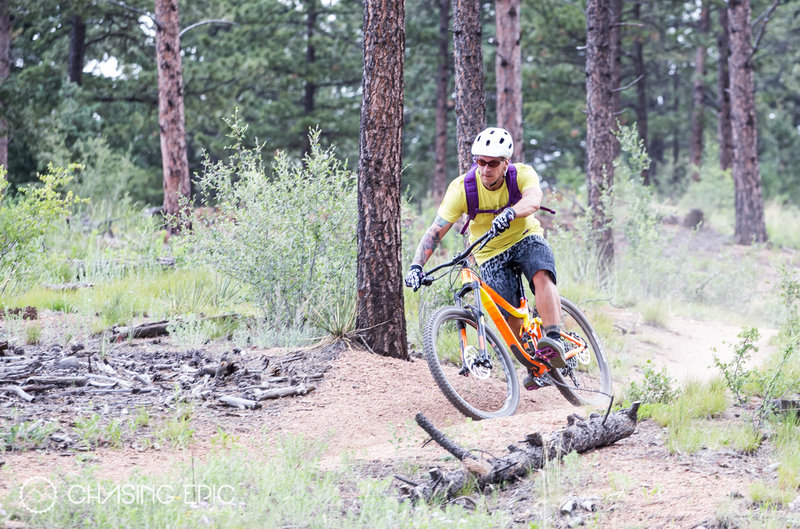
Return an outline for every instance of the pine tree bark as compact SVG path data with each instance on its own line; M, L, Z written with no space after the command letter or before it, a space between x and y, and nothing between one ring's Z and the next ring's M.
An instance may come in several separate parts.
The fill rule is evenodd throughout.
M690 161L692 168L692 179L697 182L700 177L699 169L702 165L702 160L704 143L703 139L704 123L704 97L705 89L704 80L707 48L702 42L696 46L693 86L691 124ZM708 32L709 24L709 8L707 2L702 2L700 21L697 30L699 39L704 40Z
M86 47L86 25L83 19L77 15L73 15L70 19L70 44L68 62L68 77L70 81L78 85L82 85L82 77Z
M364 7L363 42L364 56L359 164L358 169L358 196L359 218L357 230L358 250L357 279L357 328L361 337L374 353L408 359L402 283L400 214L404 80L403 75L405 43L404 18L404 3L391 0L366 0Z
M636 85L636 99L635 108L637 123L637 130L640 138L648 152L650 153L648 137L648 124L647 85L647 70L643 59L644 37L640 32L634 36L633 43L633 56L634 76L639 79ZM641 22L641 2L635 2L633 6L633 17L637 22ZM650 169L642 169L641 177L644 185L648 186L651 184L650 179Z
M0 85L4 84L10 73L10 64L11 20L7 0L0 0ZM0 118L0 165L7 169L8 167L8 146L9 140L7 119L2 115ZM4 108L8 105L7 101L0 99L0 105ZM0 174L0 178L5 178L4 174Z
M180 197L189 197L191 192L185 131L184 99L180 49L178 0L155 0L156 28L156 53L158 77L159 105L159 121L164 190L163 211L165 215L181 216L180 205ZM179 231L181 223L169 227L170 232Z
M605 208L610 204L614 173L613 163L616 139L613 134L614 126L614 98L612 92L614 88L614 45L612 32L607 29L612 25L613 15L612 0L588 0L586 10L587 31L586 68L587 112L587 172L588 204L591 211L593 228L596 235L602 275L606 278L613 265L614 254L613 237L609 216Z
M496 74L496 89L497 101L496 105L497 125L508 130L512 137L515 149L513 160L521 162L525 160L524 156L521 63L521 52L520 39L521 35L520 18L520 0L496 0L495 8L496 14L496 28L497 45L495 66Z
M432 189L435 203L440 203L444 195L449 181L447 167L447 138L448 106L449 96L448 91L450 76L449 44L450 40L449 30L450 18L450 0L438 0L439 18L439 32L438 37L439 59L436 82L436 106L434 151L435 161L433 183Z
M728 8L731 54L729 60L731 91L731 110L734 154L733 173L735 196L735 238L738 244L747 245L766 242L767 238L764 217L761 181L757 149L757 125L754 96L752 54L753 56L752 33L750 24L751 12L749 0L729 0Z
M731 122L731 107L729 62L730 52L729 23L727 7L723 5L719 9L719 20L720 28L717 39L719 60L718 65L718 119L717 130L719 146L719 158L720 168L724 170L731 169L733 162L733 134Z
M476 0L453 0L453 14L454 54L456 102L457 138L459 169L460 173L465 173L472 164L471 145L478 133L486 127L485 104L485 91L481 43L482 37L482 27L480 13L480 2Z
M618 121L617 116L622 114L621 95L620 91L622 76L621 60L622 38L622 14L623 0L611 0L611 14L612 18L609 26L611 46L612 76L611 82L612 110L612 127L614 132L618 132ZM616 158L620 153L620 145L614 136L613 146L613 157Z

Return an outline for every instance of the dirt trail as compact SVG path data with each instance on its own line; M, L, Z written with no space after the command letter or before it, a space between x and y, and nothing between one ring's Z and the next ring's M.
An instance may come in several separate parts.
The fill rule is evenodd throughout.
M423 446L426 436L414 423L414 415L420 411L461 445L502 454L508 444L521 440L530 432L547 433L564 427L567 415L579 410L568 404L554 387L523 393L520 408L514 416L498 420L477 422L465 419L439 392L424 360L403 361L375 356L359 350L344 350L335 361L317 390L306 396L284 400L271 407L249 411L215 411L201 407L193 419L198 441L189 449L148 451L101 449L89 454L98 476L119 478L132 472L159 473L171 462L201 461L210 448L209 439L218 425L238 436L240 443L252 449L255 457L268 458L275 444L286 435L297 435L324 442L323 467L334 468L345 462L362 462L392 471L404 462L416 462L423 468L441 464L446 453L433 443ZM584 488L574 494L597 497L602 510L595 514L602 526L641 525L668 527L691 527L713 517L718 507L731 501L731 494L745 494L747 484L770 463L755 457L744 459L732 453L702 455L692 458L667 455L659 427L645 421L631 438L584 456L588 480ZM641 345L640 358L654 357L656 365L665 364L670 375L678 380L713 374L710 343L734 343L740 328L673 317L664 329L638 324L634 342ZM26 477L61 472L77 472L86 465L75 458L61 453L5 453L5 465L0 468L0 490L7 490ZM616 392L629 382L616 379ZM527 520L533 520L539 513L532 509ZM716 352L724 358L728 348ZM615 351L606 351L612 359Z

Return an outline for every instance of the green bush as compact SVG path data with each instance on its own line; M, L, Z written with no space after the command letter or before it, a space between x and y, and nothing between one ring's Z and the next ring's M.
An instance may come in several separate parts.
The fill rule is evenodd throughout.
M80 200L70 191L63 193L59 190L72 180L72 173L79 168L73 165L66 169L50 165L47 173L39 175L40 184L21 188L16 197L3 196L7 185L4 168L0 168L0 230L0 293L4 292L10 282L27 274L31 265L40 257L42 240L47 233L53 230L58 221L67 217L70 207Z
M266 318L279 328L299 323L313 327L315 321L326 320L326 311L331 311L355 290L357 207L355 177L336 157L332 149L323 150L319 144L319 130L309 134L311 150L301 161L292 160L283 152L275 156L274 174L268 175L261 155L262 145L249 149L244 146L246 126L235 117L231 124L232 154L229 160L214 163L207 159L203 173L198 177L197 188L204 203L215 204L215 211L197 210L189 215L193 228L180 238L187 255L248 286L244 295L263 309Z
M641 383L631 382L628 391L628 396L631 401L639 401L646 404L651 403L667 404L673 401L679 395L679 391L674 387L675 381L667 375L666 368L662 366L661 370L657 372L654 369L650 360L647 360L643 370L644 377Z

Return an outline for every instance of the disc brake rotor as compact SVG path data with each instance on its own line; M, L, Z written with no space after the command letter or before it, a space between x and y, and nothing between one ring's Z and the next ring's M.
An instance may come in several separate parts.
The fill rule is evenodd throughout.
M479 361L479 352L476 347L469 345L464 354L465 365L471 374L472 373L477 379L485 380L489 378L491 374L491 367Z

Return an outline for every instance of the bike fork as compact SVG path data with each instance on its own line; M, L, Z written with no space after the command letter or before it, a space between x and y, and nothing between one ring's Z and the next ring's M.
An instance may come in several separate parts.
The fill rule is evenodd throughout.
M476 295L476 300L475 305L467 305L465 308L471 312L473 317L477 324L478 346L478 357L472 362L487 362L489 356L487 350L485 317L482 310L480 296ZM462 366L462 370L461 374L467 375L473 366L468 364L466 355L468 346L467 339L466 326L463 322L459 322L458 327L460 335L460 349ZM479 285L477 282L472 285L473 290L478 291Z

